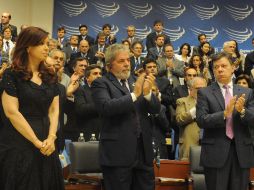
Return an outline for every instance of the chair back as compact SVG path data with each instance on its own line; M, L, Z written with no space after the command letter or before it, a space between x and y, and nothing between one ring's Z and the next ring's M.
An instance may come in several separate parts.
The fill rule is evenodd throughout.
M99 155L98 151L99 147L99 142L97 141L93 141L91 142L74 142L70 143L69 150L70 148L70 159L71 163L70 170L71 168L71 173L96 173L101 172L101 170L99 162Z

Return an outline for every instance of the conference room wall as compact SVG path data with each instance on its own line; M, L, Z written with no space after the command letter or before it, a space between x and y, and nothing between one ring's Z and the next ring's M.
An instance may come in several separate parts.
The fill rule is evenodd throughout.
M18 27L18 32L20 31L20 27L23 23L24 24L41 27L50 33L50 35L52 34L53 20L53 8L54 0L0 0L0 13L5 12L10 12L12 16L11 23L12 24Z

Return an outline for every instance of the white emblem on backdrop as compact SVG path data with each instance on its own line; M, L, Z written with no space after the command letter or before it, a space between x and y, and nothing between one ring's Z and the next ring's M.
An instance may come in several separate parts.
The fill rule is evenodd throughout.
M79 35L80 34L79 31L79 27L74 26L76 27L74 27L63 24L61 25L59 25L59 27L62 26L64 27L66 32L65 37L67 37L67 39L69 39L71 35Z
M229 5L227 6L225 6L225 8L232 18L236 21L243 20L249 16L253 11L253 7L248 5L247 4L245 8L242 8L236 7Z
M228 28L226 29L224 29L224 30L230 39L236 40L238 43L242 43L249 39L252 35L253 34L251 29L245 28L245 30L241 31Z
M99 15L104 18L107 17L109 17L113 15L119 10L120 6L120 5L114 2L113 3L112 5L108 5L97 2L92 3L94 6Z
M80 15L87 7L87 4L82 1L81 0L79 4L76 4L70 3L63 1L59 1L59 3L62 7L64 12L71 17Z
M202 33L206 34L206 37L208 41L210 41L214 39L219 34L218 29L217 29L213 27L212 26L211 30L204 30L194 27L190 29L194 34L196 36L197 36Z
M102 31L102 26L96 25L90 27L94 30L94 33L97 34ZM117 34L119 30L118 26L114 25L111 25L111 34L116 35Z
M170 36L170 40L174 42L175 41L176 41L182 37L185 33L185 29L184 28L179 26L177 29L168 29L164 28L163 31L166 35Z
M178 49L174 49L174 53L177 54L179 53L180 49L179 45L177 48Z
M183 5L181 4L180 3L178 7L169 6L164 4L162 4L158 6L166 17L169 19L173 19L178 17L183 14L186 9L187 8Z
M193 5L191 6L194 10L197 16L202 20L210 19L215 16L218 12L219 11L219 7L218 6L213 4L211 7L204 7L197 5Z
M144 17L145 16L149 14L152 9L153 8L151 4L146 3L144 6L138 5L136 5L132 3L127 3L126 5L131 14L135 19Z

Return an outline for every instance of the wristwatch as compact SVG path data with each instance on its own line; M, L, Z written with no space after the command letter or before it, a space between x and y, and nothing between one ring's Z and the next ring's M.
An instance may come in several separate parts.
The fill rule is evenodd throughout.
M245 114L245 109L244 107L240 113L240 115L242 118Z

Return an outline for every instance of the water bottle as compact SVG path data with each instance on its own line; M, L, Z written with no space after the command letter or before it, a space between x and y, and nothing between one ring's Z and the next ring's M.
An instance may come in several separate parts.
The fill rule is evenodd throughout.
M80 133L80 135L78 139L78 142L85 142L84 134L82 133Z
M156 158L155 161L156 159L156 164L157 168L160 168L160 151L158 146L156 154Z
M95 134L91 134L90 142L91 141L97 141L96 136L95 138Z

